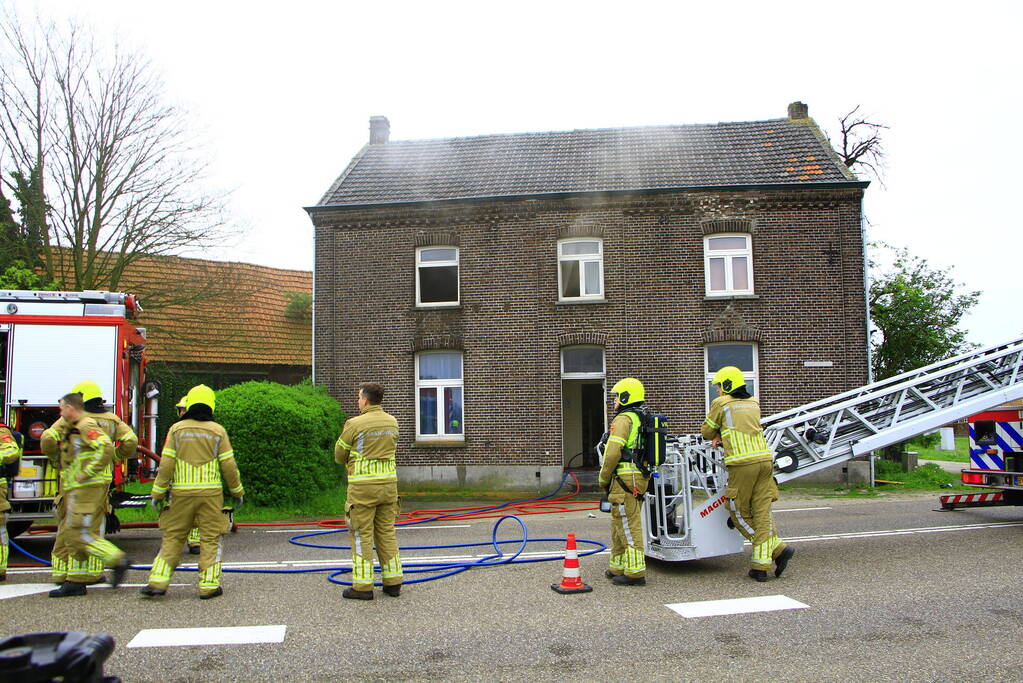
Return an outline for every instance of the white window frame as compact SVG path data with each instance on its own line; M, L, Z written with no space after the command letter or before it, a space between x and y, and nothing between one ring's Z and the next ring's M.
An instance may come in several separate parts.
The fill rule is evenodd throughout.
M733 341L725 341L704 345L705 391L705 405L708 410L713 399L717 398L717 393L710 387L715 373L709 370L709 349L714 346L729 345L745 345L752 346L753 372L743 371L743 377L748 382L752 381L755 391L751 394L758 397L761 393L761 386L759 378L759 353L758 346L755 342Z
M431 245L417 248L416 253L415 287L416 293L416 307L447 307L460 305L460 248L453 245ZM434 267L449 267L454 265L456 269L456 297L454 301L431 302L422 302L421 297L420 269ZM456 252L454 260L422 262L422 251L431 249L452 249Z
M603 238L589 237L584 238L571 238L559 240L557 246L558 297L559 301L604 300L603 261ZM575 297L567 297L562 294L564 290L562 278L562 263L568 261L579 261L579 287L580 295ZM599 291L595 294L583 294L585 286L585 266L586 262L596 262L598 269L598 279ZM597 244L597 254L567 255L562 254L563 245L568 244L590 242Z
M754 293L752 241L751 235L747 233L718 233L705 236L704 241L704 255L705 287L706 295L711 297L718 296L730 296ZM712 258L723 258L725 262L725 290L711 290L711 273L710 262ZM747 289L735 289L733 282L733 275L732 260L737 257L745 257L747 266L746 270L748 285ZM746 246L742 249L710 250L710 240L717 238L734 238L737 237L744 238Z
M593 345L574 345L562 348L560 353L561 371L561 377L565 380L590 379L604 379L606 375L606 353L603 346ZM565 352L576 349L597 349L601 351L601 370L598 372L566 372L565 367Z
M415 353L415 386L414 393L416 441L464 441L466 425L465 411L464 364L464 352L458 350L439 349ZM457 353L460 360L461 378L427 379L420 379L420 360L423 355L440 354L448 354ZM444 388L457 387L461 389L462 401L461 433L450 434L445 431L447 423L444 417ZM438 434L424 434L420 432L421 421L420 388L437 388L437 409L436 422L438 426Z

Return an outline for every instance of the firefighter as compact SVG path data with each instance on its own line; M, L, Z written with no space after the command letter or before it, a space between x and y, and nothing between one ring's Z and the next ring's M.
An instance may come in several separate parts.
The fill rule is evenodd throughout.
M11 429L5 424L0 423L0 582L5 581L8 561L9 541L6 528L7 518L7 511L12 509L7 497L8 484L7 479L9 466L19 465L22 452L21 445Z
M399 598L403 575L394 526L400 507L400 500L397 494L396 447L399 432L396 419L384 411L381 405L384 389L380 384L366 382L359 385L357 403L360 414L347 420L335 447L335 462L346 466L348 486L345 510L352 552L352 586L342 591L343 598L373 600L374 571L373 550L375 546L381 569L383 593Z
M161 510L159 523L163 536L160 552L153 561L147 585L139 589L142 595L152 597L165 595L190 529L198 525L200 533L199 576L199 599L211 599L224 594L220 584L222 541L231 526L223 512L223 485L225 481L237 509L243 502L244 490L226 429L214 421L215 393L207 385L197 385L189 391L186 398L186 412L168 431L157 476L151 494L154 507L161 508L169 491L173 499L173 504Z
M200 551L200 536L199 527L195 526L190 531L187 537L188 552L193 555L198 555ZM177 415L180 421L187 409L186 397L182 397L176 405Z
M747 392L742 371L733 366L726 366L717 371L712 381L719 395L712 403L701 429L704 438L712 441L712 446L724 445L724 460L728 474L726 496L732 523L753 546L749 577L761 583L768 580L767 572L773 568L776 577L780 577L794 553L794 548L785 544L778 535L771 514L771 504L778 499L778 488L773 476L773 454L763 435L759 402Z
M98 556L104 565L114 569L110 584L115 588L119 585L130 565L125 553L95 531L101 524L95 520L106 515L108 489L111 479L111 462L114 456L114 445L95 420L86 413L82 394L70 393L62 398L60 404L61 416L67 429L67 437L62 441L61 458L65 516L59 530L55 545L63 543L69 545L70 557L83 562L90 556ZM66 597L86 594L86 577L72 574L69 567L69 573L60 587L50 592L50 597Z
M135 456L138 446L138 438L132 429L113 412L106 408L99 385L91 380L83 380L72 388L72 393L81 393L86 411L115 444L114 463L121 463ZM87 562L87 583L102 582L102 564L100 558L90 556ZM100 535L105 535L107 514L101 519L96 519L94 533ZM112 509L108 502L107 513L111 513Z
M609 567L605 574L616 586L645 585L645 560L641 521L642 497L647 490L648 479L633 460L632 453L637 445L641 417L636 413L645 405L644 385L637 379L629 377L618 381L611 390L616 396L614 407L616 411L608 433L598 480L599 485L607 491L612 516L611 525L612 546Z

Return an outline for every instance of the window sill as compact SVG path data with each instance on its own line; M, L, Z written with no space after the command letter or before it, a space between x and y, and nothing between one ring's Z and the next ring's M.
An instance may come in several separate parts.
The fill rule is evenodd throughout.
M757 300L761 298L759 295L753 294L707 294L704 298L705 301L734 300Z
M456 304L423 305L417 305L413 307L413 310L420 311L443 310L457 310L462 308L461 303Z
M462 448L468 446L464 440L419 440L412 443L412 448Z
M570 299L564 300L560 299L555 302L555 305L574 305L597 304L605 304L610 302L605 298L595 298L593 299Z

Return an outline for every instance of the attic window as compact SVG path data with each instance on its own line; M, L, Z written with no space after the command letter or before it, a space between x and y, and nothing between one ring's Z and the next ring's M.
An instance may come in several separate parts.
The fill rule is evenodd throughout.
M459 250L455 247L425 247L417 249L416 256L417 273L416 278L416 306L444 306L457 305L459 301Z

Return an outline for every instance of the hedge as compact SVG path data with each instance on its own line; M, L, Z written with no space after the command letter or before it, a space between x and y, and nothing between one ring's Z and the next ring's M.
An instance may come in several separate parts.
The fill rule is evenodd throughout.
M246 492L246 501L258 505L277 505L294 503L341 484L341 468L333 461L333 448L346 417L339 404L320 387L314 387L309 381L289 386L271 382L252 381L228 387L216 393L215 419L228 431Z

